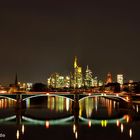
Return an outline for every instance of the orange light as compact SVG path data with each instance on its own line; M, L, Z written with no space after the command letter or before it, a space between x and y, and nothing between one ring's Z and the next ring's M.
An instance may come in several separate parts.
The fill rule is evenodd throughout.
M127 122L127 124L130 120L130 119L129 115L126 115L125 118Z
M89 119L88 123L89 129L91 126L91 121Z
M119 128L120 123L118 119L116 122L116 123Z
M46 128L49 128L50 126L50 125L49 121L46 121Z
M129 97L127 95L126 100L129 101Z

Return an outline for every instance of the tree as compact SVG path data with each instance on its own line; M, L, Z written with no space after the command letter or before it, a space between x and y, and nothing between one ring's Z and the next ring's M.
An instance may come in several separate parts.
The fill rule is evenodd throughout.
M47 90L47 86L45 84L41 83L35 83L32 88L31 91L40 92L45 92Z

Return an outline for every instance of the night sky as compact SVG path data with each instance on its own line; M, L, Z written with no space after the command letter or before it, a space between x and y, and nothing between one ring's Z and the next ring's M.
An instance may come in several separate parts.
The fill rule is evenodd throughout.
M94 0L90 2L87 0L83 1L73 0L68 1L52 0L48 1L36 0L4 0L0 2L0 84L8 84L13 82L17 71L19 80L25 82L46 82L49 75L54 72L58 72L64 74L68 74L73 68L74 55L78 57L79 63L83 67L84 72L87 63L92 70L95 77L95 74L100 79L104 80L106 76L107 72L111 72L115 81L116 79L116 73L123 73L125 77L125 80L133 79L139 81L140 79L140 63L139 65L140 56L140 6L138 2L133 1L113 0Z

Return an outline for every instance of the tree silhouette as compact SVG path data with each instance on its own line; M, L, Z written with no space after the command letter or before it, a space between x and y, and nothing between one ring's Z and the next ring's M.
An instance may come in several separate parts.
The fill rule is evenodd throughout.
M40 92L45 92L47 90L47 86L45 84L41 83L35 83L32 88L31 91Z

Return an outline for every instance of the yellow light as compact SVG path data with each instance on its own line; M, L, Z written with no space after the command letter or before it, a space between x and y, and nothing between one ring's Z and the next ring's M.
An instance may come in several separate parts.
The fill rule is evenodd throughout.
M101 122L101 126L104 127L108 126L107 125L107 121L106 120L102 120Z
M82 71L81 67L78 67L78 73L81 73Z
M129 115L125 115L125 118L127 122L128 123L130 119Z
M77 57L75 57L74 64L74 68L78 67L77 66Z
M126 100L129 101L129 97L127 95Z

